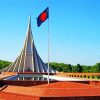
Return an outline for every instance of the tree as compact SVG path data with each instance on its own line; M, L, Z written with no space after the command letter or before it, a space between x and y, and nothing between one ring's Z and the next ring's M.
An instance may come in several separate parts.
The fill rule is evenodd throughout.
M77 66L73 66L72 68L72 72L79 72L77 70Z
M79 64L77 64L77 70L78 72L82 72L83 69L81 65Z
M89 66L83 65L82 68L83 68L82 72L87 72L85 73L91 72L91 66Z
M4 68L10 65L12 63L7 61L1 60L0 60L0 69Z
M78 65L72 67L72 72L82 72L83 69L81 65L80 64L76 64Z
M60 71L65 72L85 72L83 73L90 72L100 72L100 63L96 63L96 64L92 66L80 65L81 64L74 65L61 63L53 62L51 62L50 65L52 68L56 70L62 72Z
M97 63L91 67L91 72L100 72L100 63Z
M97 72L100 72L100 63L96 63Z

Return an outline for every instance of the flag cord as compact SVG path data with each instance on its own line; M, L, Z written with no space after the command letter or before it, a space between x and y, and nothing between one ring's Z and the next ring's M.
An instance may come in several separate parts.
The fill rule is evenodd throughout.
M49 29L49 17L48 20L48 85L49 83L49 52L50 42L49 38L50 38L49 34L50 36Z

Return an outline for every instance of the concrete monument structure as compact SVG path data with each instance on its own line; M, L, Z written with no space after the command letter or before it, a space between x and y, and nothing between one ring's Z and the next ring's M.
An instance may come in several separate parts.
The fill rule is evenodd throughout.
M31 72L42 73L46 73L48 72L48 68L47 64L44 63L38 54L37 50L36 50L32 35L31 22L31 18L29 18L28 29L26 39L24 45L20 54L17 58L14 63L7 67L1 70L1 72ZM55 71L51 68L49 68L49 72L51 73L55 73Z

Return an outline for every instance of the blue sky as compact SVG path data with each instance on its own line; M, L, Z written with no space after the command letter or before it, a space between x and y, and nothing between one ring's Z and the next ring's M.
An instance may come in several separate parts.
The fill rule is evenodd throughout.
M30 13L31 13L31 17L32 29L34 39L37 50L44 62L47 62L47 32L48 26L47 28L48 21L47 21L40 26L42 27L37 27L36 19L41 12L48 6L49 6L50 12L50 61L62 62L70 64L76 64L78 63L86 65L92 65L98 62L100 62L100 0L0 0L0 59L4 60L13 61L17 58L16 57L20 54L21 49L22 49L26 34L28 25L28 18Z

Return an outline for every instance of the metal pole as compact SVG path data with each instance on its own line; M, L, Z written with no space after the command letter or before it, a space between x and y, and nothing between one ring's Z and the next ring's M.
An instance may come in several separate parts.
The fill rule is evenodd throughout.
M50 36L49 31L49 16L48 18L48 85L49 83L49 44L50 46L49 41L50 43L49 38L49 34Z

